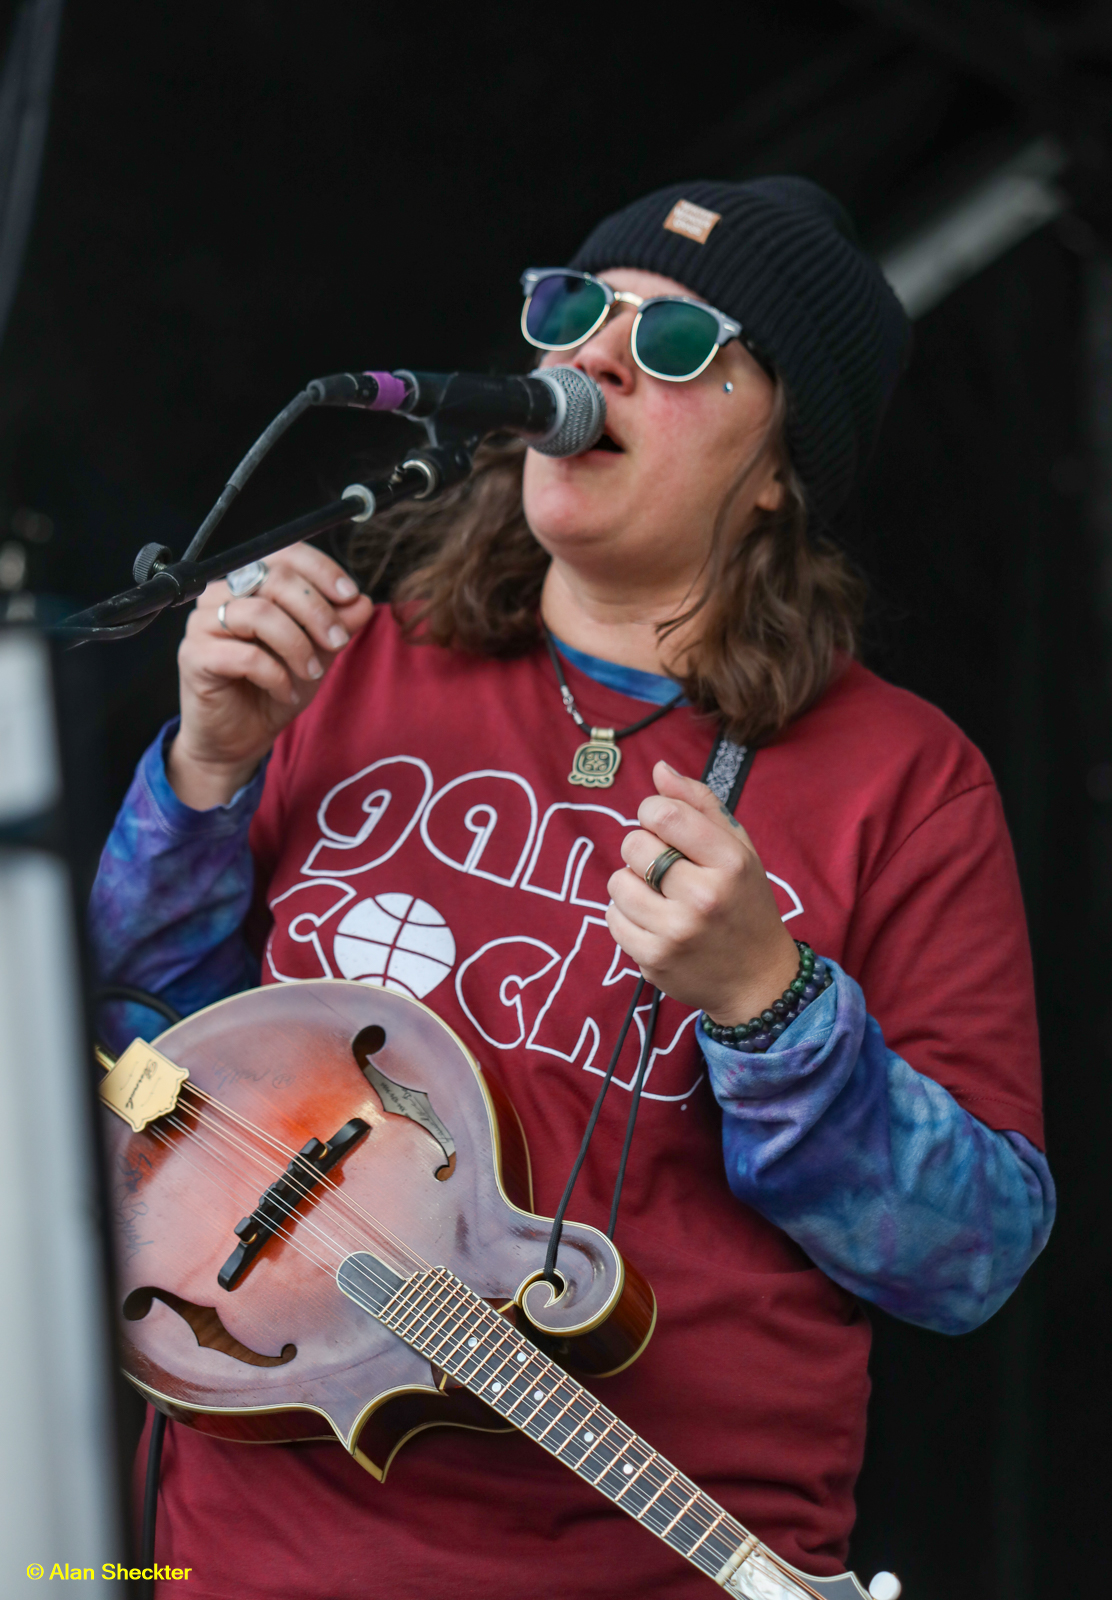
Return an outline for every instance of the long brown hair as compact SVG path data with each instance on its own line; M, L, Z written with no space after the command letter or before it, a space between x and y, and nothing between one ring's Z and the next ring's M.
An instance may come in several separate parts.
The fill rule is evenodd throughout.
M856 653L865 588L843 552L827 538L810 536L804 490L788 460L782 437L787 397L778 382L769 425L759 451L741 467L718 512L707 561L686 609L657 628L662 639L699 616L703 624L675 677L692 705L720 719L731 737L746 744L766 743L821 696L837 671L839 657ZM408 503L381 514L357 533L350 551L351 563L371 592L387 591L409 637L482 654L505 658L532 650L540 638L540 596L550 558L527 526L522 503L523 444L516 442L481 446L470 478L429 504ZM783 495L777 511L756 510L743 524L736 507L745 481L771 451L779 461Z

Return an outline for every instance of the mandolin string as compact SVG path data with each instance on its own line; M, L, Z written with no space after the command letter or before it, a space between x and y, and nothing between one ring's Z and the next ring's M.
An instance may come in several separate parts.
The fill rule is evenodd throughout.
M194 1091L232 1120L270 1145L282 1155L289 1155L289 1166L299 1163L305 1164L307 1174L312 1176L314 1188L319 1187L331 1195L354 1216L377 1228L385 1239L393 1243L403 1256L409 1255L420 1268L427 1268L429 1264L413 1252L412 1248L382 1221L345 1194L337 1183L326 1174L319 1173L307 1167L307 1159L280 1142L264 1130L200 1090ZM286 1173L295 1182L300 1173ZM307 1189L303 1193L313 1192Z
M197 1118L216 1138L224 1140L235 1151L242 1152L266 1174L288 1182L296 1197L292 1210L303 1198L315 1202L314 1209L322 1213L322 1218L344 1232L355 1248L362 1248L370 1237L390 1258L401 1271L427 1270L430 1265L405 1241L398 1238L385 1224L344 1195L341 1189L323 1175L306 1168L303 1173L298 1171L295 1163L276 1174L266 1157L237 1134L222 1128L218 1122L198 1111Z
M279 1223L275 1228L275 1234L290 1244L294 1251L323 1272L334 1282L336 1270L328 1261L319 1257ZM212 1171L192 1161L180 1150L180 1146L166 1135L152 1126L149 1130L165 1147L177 1150L187 1164L235 1201L237 1205L243 1204L239 1198L215 1177ZM353 1263L354 1269L379 1289L390 1291L393 1286L387 1281L370 1272L360 1263ZM174 1118L161 1119L171 1121L181 1128ZM323 1236L326 1244L333 1243ZM346 1259L347 1251L340 1254Z
M187 1165L234 1200L238 1206L242 1202L231 1190L219 1182L212 1171L190 1160L188 1155L181 1151L180 1145L163 1132L152 1125L148 1130L163 1146L176 1151ZM277 1234L291 1244L295 1251L316 1266L328 1271L327 1264L307 1250L279 1225L276 1229Z
M336 1269L326 1260L318 1256L279 1223L275 1229L276 1235L290 1244L295 1251L312 1265L320 1269L334 1282ZM166 1147L178 1150L187 1164L234 1200L238 1205L242 1203L236 1195L216 1178L212 1172L190 1160L167 1135L152 1127L149 1131ZM365 1268L362 1263L353 1263L354 1269L379 1289L390 1290L391 1284ZM327 1244L334 1243L321 1234ZM341 1252L343 1258L347 1259L347 1252ZM167 1118L178 1126L175 1119ZM288 1210L287 1215L293 1214Z
M309 1250L301 1248L288 1230L279 1225L276 1231L281 1237L288 1240L298 1252L313 1264L328 1272L332 1277L332 1268ZM456 1302L455 1310L457 1317L466 1315L473 1307L467 1296L467 1291L453 1290L451 1298ZM353 1270L380 1289L390 1287L373 1272L369 1271L364 1263L352 1263ZM684 1498L680 1493L669 1488L663 1491L659 1497L660 1504L678 1508L684 1504ZM688 1513L696 1526L711 1525L695 1507L690 1507ZM320 1230L312 1227L311 1231L327 1245L338 1248L336 1241L331 1239ZM188 1136L190 1132L173 1117L170 1121ZM623 1422L619 1424L633 1439L638 1437ZM584 1389L583 1394L590 1400L601 1405L590 1392ZM207 1142L202 1139L198 1141L203 1149L211 1149ZM537 1355L541 1360L545 1360L544 1353L537 1348ZM293 1216L293 1209L286 1206L286 1216ZM649 1445L644 1445L654 1457L657 1453ZM743 1531L742 1538L747 1536Z
M338 1184L326 1174L314 1174L314 1179L319 1179L320 1187L332 1194L355 1215L381 1231L384 1238L392 1242L404 1256L408 1254L422 1270L430 1265L416 1254L406 1242L384 1223L353 1200L344 1195ZM262 1128L191 1083L183 1086L270 1145L280 1154L288 1157L290 1163L301 1160L300 1153L283 1144Z
M326 1247L338 1251L343 1259L352 1252L341 1241L328 1234L308 1217L302 1215L297 1218L300 1227L315 1235ZM163 1119L181 1132L184 1138L191 1139L211 1155L227 1169L227 1163L223 1160L222 1153L195 1130L189 1128L173 1115ZM292 1204L280 1199L277 1204L282 1208L287 1218L295 1216L297 1201ZM292 1240L292 1236L284 1230L275 1229L282 1232L282 1237ZM361 1242L356 1234L354 1241L358 1246Z
M329 1262L321 1258L294 1237L293 1233L279 1223L275 1229L276 1234L291 1245L296 1253L323 1272L334 1282L335 1273ZM779 1573L798 1585L799 1580L791 1570L783 1565L772 1551L762 1544L758 1544L748 1559L753 1561L763 1556ZM670 1486L661 1491L655 1503L664 1508L679 1510L689 1497L683 1487L674 1488ZM738 1546L749 1536L748 1531L727 1512L722 1518L723 1530L731 1538L737 1537ZM719 1519L717 1515L709 1519L696 1502L684 1514L696 1527L711 1528ZM356 1273L379 1289L389 1289L391 1285L365 1266L363 1262L353 1263L352 1268ZM236 1195L216 1178L212 1172L189 1160L188 1156L181 1152L188 1164L236 1201L237 1206L242 1203ZM644 1441L622 1419L614 1418L623 1431L649 1451L654 1458L658 1453ZM587 1400L603 1405L569 1374L562 1373L556 1384L568 1380L581 1390ZM186 1138L196 1138L192 1131L174 1116L161 1119L177 1128ZM176 1143L159 1129L152 1126L148 1131L168 1148L174 1148ZM453 1289L453 1296L459 1303L461 1311L465 1314L471 1307L466 1297L468 1290L463 1293ZM312 1232L324 1241L325 1245L340 1250L341 1246L317 1229L312 1227ZM650 1464L649 1471L671 1470L662 1458ZM534 1346L540 1359L554 1366L539 1348ZM586 1482L597 1488L593 1482L584 1475L576 1473ZM197 1139L202 1149L210 1149L205 1141ZM293 1208L287 1207L286 1216L293 1216ZM703 1491L699 1490L697 1485L692 1485L703 1499ZM816 1593L807 1586L806 1592L812 1594ZM497 1342L504 1342L505 1335Z
M248 1155L273 1179L287 1177L302 1199L314 1195L318 1187L349 1211L356 1221L363 1221L376 1231L383 1242L393 1246L403 1261L407 1257L420 1269L425 1270L430 1265L380 1220L343 1194L338 1185L325 1174L320 1174L305 1166L306 1177L312 1176L313 1187L307 1187L300 1173L272 1169L262 1153L255 1151L210 1119L204 1118L206 1124L219 1137ZM290 1164L306 1160L266 1132L193 1085L187 1085L195 1095L240 1124L282 1154L290 1157ZM191 1105L189 1109L200 1119L205 1116L199 1107Z
M215 1119L201 1111L194 1110L198 1120L218 1138L224 1140L235 1150L239 1150L258 1166L269 1177L273 1170L265 1156L254 1150L246 1140L222 1128ZM285 1178L297 1193L299 1199L316 1199L318 1211L325 1200L314 1187L307 1185L299 1173L292 1173L287 1169L279 1173L279 1178ZM353 1222L343 1216L338 1207L333 1207L339 1214L336 1224L347 1228L348 1234L357 1244L361 1242ZM425 1268L430 1264L424 1262L407 1246L406 1251L420 1268ZM376 1219L368 1217L373 1227Z
M209 1141L172 1115L161 1120L176 1128L187 1139L191 1139L211 1155L228 1170L221 1154ZM340 1242L319 1228L308 1218L301 1216L298 1220L300 1227L306 1228L328 1247L338 1251L343 1259L350 1254ZM307 1251L300 1248L290 1232L279 1224L274 1230L280 1237L289 1241L299 1253L334 1276L334 1269ZM234 1148L238 1147L266 1171L271 1170L263 1165L262 1158L241 1142L234 1141L230 1135L217 1127L215 1133ZM353 1268L382 1289L389 1289L392 1285L367 1270L362 1264L354 1263ZM232 1195L225 1185L220 1184L210 1171L204 1174L233 1198L238 1206L243 1204L238 1195ZM296 1215L296 1202L292 1205L285 1201L278 1201L287 1218ZM402 1249L413 1258L421 1269L428 1270L429 1265L403 1244ZM361 1245L364 1241L357 1235L352 1235L356 1244ZM160 1135L162 1143L169 1145L173 1142ZM302 1198L311 1192L301 1189ZM191 1107L199 1119L201 1112ZM200 1170L194 1162L188 1162L196 1170ZM153 1126L150 1131L157 1134Z
M331 1281L335 1282L335 1270L328 1261L320 1258L311 1250L306 1248L288 1231L279 1224L274 1231L292 1246L294 1250L311 1264L324 1272ZM149 1130L164 1146L178 1150L187 1164L235 1200L238 1205L242 1202L208 1170L191 1161L175 1142L160 1130L152 1126ZM352 1270L380 1290L392 1292L394 1286L370 1270L361 1262L353 1262ZM167 1121L189 1136L189 1131L172 1116L161 1120ZM334 1243L321 1234L327 1244ZM347 1253L341 1252L346 1260ZM287 1209L287 1215L293 1214Z
M176 1119L170 1119L172 1125L182 1132L183 1137L191 1139L203 1150L227 1170L231 1170L218 1146L195 1130L190 1130ZM341 1240L330 1236L309 1217L299 1216L297 1220L303 1229L318 1238L325 1246L348 1253ZM288 1218L295 1217L297 1204L303 1195L291 1201L280 1199L275 1200L275 1209ZM244 1208L250 1214L252 1208L249 1200Z
M243 1200L209 1168L203 1166L182 1156L194 1170L199 1172L232 1199L238 1208L243 1206ZM184 1138L192 1140L200 1149L211 1155L213 1151L209 1143L172 1116L162 1119L181 1132ZM302 1250L293 1234L278 1223L274 1232L320 1266L327 1266L325 1262L307 1250ZM311 1224L305 1230L322 1241L325 1246L333 1248L345 1255L341 1245ZM175 1149L175 1143L164 1134L160 1134L161 1142ZM284 1204L286 1218L294 1215L293 1208ZM226 1163L221 1162L221 1171L231 1170ZM303 1224L305 1218L298 1218Z

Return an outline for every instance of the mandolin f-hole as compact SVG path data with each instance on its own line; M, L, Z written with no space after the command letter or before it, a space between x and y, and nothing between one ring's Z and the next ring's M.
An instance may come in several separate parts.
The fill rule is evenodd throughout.
M165 1304L187 1323L193 1332L199 1346L214 1349L243 1363L259 1367L271 1367L285 1365L297 1355L297 1346L288 1342L277 1356L269 1356L252 1350L228 1331L215 1308L199 1306L159 1287L147 1286L133 1290L124 1301L122 1309L124 1318L132 1322L140 1321L148 1315L155 1298Z
M386 1034L384 1028L377 1024L365 1027L356 1035L352 1044L353 1052L361 1065L365 1057L376 1054L382 1049L386 1041Z
M364 1076L377 1093L385 1112L405 1117L424 1129L440 1148L445 1161L434 1169L434 1178L443 1182L452 1176L456 1166L456 1149L452 1134L435 1112L426 1093L395 1082L384 1073L372 1059L386 1044L386 1032L379 1024L363 1027L352 1040L352 1052Z

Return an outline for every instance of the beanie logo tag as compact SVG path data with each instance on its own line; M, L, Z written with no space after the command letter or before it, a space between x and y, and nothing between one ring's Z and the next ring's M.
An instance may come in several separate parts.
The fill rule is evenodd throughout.
M717 213L686 200L681 199L674 206L665 220L663 226L665 230L671 231L700 244L705 243L712 230L721 219L721 214Z

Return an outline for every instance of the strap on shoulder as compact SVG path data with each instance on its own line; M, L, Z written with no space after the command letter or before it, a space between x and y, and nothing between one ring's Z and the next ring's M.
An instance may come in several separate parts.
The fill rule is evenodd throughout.
M755 758L756 749L735 743L720 732L708 759L702 780L731 814L735 812Z

